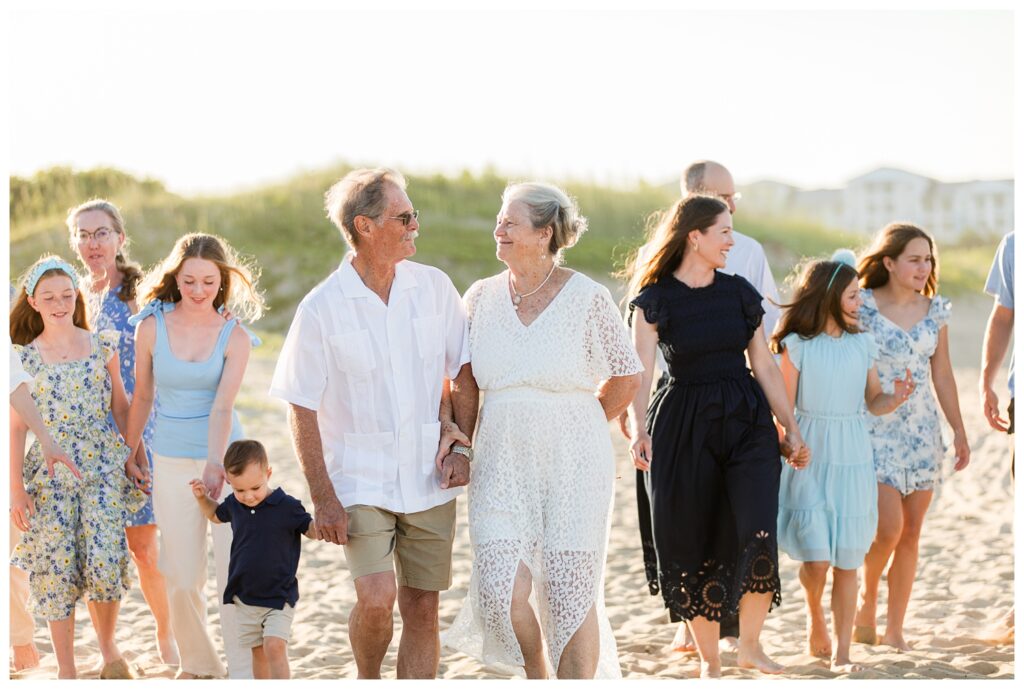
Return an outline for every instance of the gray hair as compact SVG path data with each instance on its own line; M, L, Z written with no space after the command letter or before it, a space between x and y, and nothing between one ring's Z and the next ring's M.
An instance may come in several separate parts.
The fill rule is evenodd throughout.
M587 219L580 214L577 202L558 187L546 183L532 182L528 183L509 184L504 191L502 197L503 205L513 201L521 201L527 206L531 223L534 229L540 230L550 226L553 231L548 249L560 259L562 251L575 245L579 238L588 228Z
M704 189L703 185L707 167L709 163L713 165L712 161L702 160L693 163L686 168L682 177L682 185L684 194L700 193Z
M363 169L352 170L339 181L332 185L325 195L325 209L328 217L342 233L347 243L354 248L358 242L355 224L355 217L361 215L371 218L379 218L387 209L388 200L386 191L388 183L404 190L407 184L405 179L398 171L388 168Z

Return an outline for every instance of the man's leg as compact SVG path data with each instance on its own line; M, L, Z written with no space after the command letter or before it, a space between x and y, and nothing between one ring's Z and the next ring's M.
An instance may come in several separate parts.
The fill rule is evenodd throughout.
M392 618L396 594L395 575L390 572L380 572L359 577L355 581L357 601L349 617L349 637L356 663L359 679L380 679L381 664L393 637L393 622Z
M439 592L422 590L405 586L398 588L398 602L403 628L399 648L397 674L398 679L432 679L436 677L439 662L440 652L438 613Z

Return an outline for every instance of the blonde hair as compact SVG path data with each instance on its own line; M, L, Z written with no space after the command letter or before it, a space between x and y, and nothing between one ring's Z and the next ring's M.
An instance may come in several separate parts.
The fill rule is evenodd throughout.
M31 265L18 280L19 287L9 315L9 334L13 344L26 345L30 343L44 331L44 323L42 316L28 303L27 282L29 277L39 264L49 261L65 261L56 255L44 255ZM86 305L81 290L76 287L75 307L73 313L73 325L83 329L89 329ZM63 276L75 280L60 268L51 268L41 274L36 283L51 276Z
M94 198L70 209L66 221L69 232L69 242L73 251L77 254L76 236L78 232L77 220L80 214L91 211L100 211L104 213L110 218L112 229L125 238L115 257L115 264L122 277L121 286L119 297L121 301L128 302L135 299L137 286L143 275L141 266L129 258L128 253L129 239L125 232L123 218L117 206L107 200L99 198Z
M225 306L239 319L252 322L259 319L267 308L263 297L256 288L260 273L256 266L239 258L226 241L214 235L191 233L179 238L169 255L155 268L146 275L139 288L143 304L156 300L176 303L182 298L175 278L188 258L198 258L211 261L218 267L221 279L220 290L212 303L215 309Z

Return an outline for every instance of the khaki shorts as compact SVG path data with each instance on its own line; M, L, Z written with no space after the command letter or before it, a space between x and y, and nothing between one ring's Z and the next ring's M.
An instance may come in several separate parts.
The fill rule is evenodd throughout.
M348 508L348 542L344 547L349 569L354 579L371 574L395 571L398 585L429 591L447 590L451 586L452 578L451 562L455 528L456 500L452 499L448 503L416 513L396 513L377 507L357 505Z
M233 599L239 645L243 648L252 648L262 646L265 637L274 637L289 641L292 622L294 615L294 608L286 603L282 610L267 607L248 605L241 601L236 595Z

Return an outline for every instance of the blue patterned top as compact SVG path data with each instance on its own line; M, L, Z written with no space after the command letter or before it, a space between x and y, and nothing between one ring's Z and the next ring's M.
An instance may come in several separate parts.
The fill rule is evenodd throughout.
M881 416L868 415L868 426L872 439L876 466L897 466L924 474L937 474L945 449L939 412L931 381L931 358L936 350L940 329L947 325L951 316L951 301L938 295L933 297L927 315L906 331L879 312L872 290L862 289L863 304L860 314L860 326L874 335L880 351L877 368L883 391L892 392L895 379L904 377L906 369L910 370L917 387L907 401L892 413Z
M129 304L120 299L121 285L116 288L98 293L93 293L83 290L89 302L89 310L93 331L112 330L119 332L118 352L121 376L129 401L132 399L135 387L135 327L129 324L129 319L132 315ZM154 414L152 410L143 432L143 441L145 445L151 476L153 470L152 447L154 424ZM131 516L131 526L137 526L155 523L151 497L144 507Z

